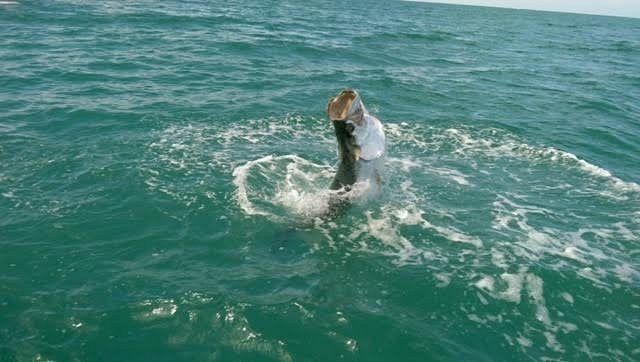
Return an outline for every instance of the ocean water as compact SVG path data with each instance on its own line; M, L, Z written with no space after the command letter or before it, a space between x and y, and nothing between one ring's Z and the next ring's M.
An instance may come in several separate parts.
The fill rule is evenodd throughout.
M0 361L454 361L597 360L638 361L640 354L640 19L634 19L403 2L237 1L1 1L0 5ZM336 143L324 110L327 99L345 87L357 87L370 111L383 121L389 144L382 195L360 200L335 220L313 218L326 207L326 191L335 170Z

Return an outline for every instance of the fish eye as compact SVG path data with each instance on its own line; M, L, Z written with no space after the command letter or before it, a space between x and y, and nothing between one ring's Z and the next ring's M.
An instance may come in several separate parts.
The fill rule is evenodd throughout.
M355 128L355 126L351 123L347 123L345 127L346 131L351 134L354 132Z

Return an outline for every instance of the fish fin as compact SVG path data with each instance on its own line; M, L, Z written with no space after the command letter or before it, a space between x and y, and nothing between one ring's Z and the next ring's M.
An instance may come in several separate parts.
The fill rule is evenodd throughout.
M360 159L362 152L361 148L360 147L356 147L354 151L355 161L358 161Z

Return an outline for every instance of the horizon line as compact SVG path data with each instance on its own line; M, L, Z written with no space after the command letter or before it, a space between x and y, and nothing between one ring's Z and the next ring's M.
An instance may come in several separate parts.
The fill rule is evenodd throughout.
M613 17L627 19L632 19L636 20L640 19L640 15L621 15L605 13L583 12L564 10L538 9L523 7L513 7L501 5L475 4L446 2L427 0L402 0L400 1L410 2L427 3L440 5L463 6L503 9L514 10L519 10L554 13L579 15L594 16Z

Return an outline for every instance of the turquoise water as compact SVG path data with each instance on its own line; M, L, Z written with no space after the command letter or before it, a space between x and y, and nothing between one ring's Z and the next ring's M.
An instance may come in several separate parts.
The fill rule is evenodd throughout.
M538 360L639 360L640 352L640 20L633 19L402 2L180 2L26 1L0 4L0 294L0 361L106 361L129 360L313 361ZM336 142L324 113L325 101L343 87L357 87L369 109L383 121L389 141L382 196L361 200L335 220L313 220L324 206L336 159Z

